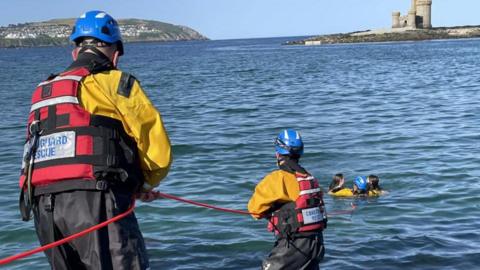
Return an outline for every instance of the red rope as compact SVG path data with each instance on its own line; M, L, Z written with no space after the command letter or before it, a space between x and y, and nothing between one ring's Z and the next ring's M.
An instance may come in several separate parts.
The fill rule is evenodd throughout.
M135 205L135 201L133 201L131 206L125 212L103 222L86 229L82 231L46 245L2 259L0 259L0 265L7 264L19 259L44 251L53 248L81 237L89 233L102 228L127 216L133 212ZM224 208L211 205L181 198L168 194L159 192L155 192L155 199L162 197L178 201L187 203L198 206L212 209L225 212L232 213L248 215L259 215L255 213L251 213L247 211ZM346 210L333 212L328 214L329 218L331 216L346 214L352 214L356 207L352 204L352 210Z
M260 214L256 213L252 213L247 211L230 209L226 208L219 207L203 203L193 201L178 197L168 194L160 192L156 192L156 198L162 197L175 200L182 202L188 203L194 205L212 209L225 212L240 214L251 215L255 215L259 216ZM332 216L347 214L352 214L355 209L355 205L351 204L352 208L351 210L344 210L332 212L328 214L329 217Z
M212 209L220 211L232 213L249 215L253 213L241 210L236 210L225 208L215 206L203 203L193 201L185 199L171 195L165 193L159 192L157 194L157 198L162 197L179 201L187 203L194 205Z
M104 227L129 215L134 209L135 205L134 200L132 204L125 212L103 222L86 229L82 231L59 240L45 245L34 249L29 251L23 252L0 260L0 265L7 264L13 261L32 255L36 253L44 251L58 246L83 236L91 232L99 229Z

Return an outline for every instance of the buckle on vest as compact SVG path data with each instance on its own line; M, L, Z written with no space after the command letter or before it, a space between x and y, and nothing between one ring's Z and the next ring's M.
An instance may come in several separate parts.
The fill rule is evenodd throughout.
M110 138L115 141L120 139L120 137L119 133L116 129L112 129L114 130L111 130Z
M42 131L40 126L41 122L38 120L33 120L29 127L29 131L31 135L36 135L41 134Z
M42 88L41 94L41 98L44 99L51 96L52 92L52 84L48 84L50 83L43 85Z
M53 194L49 194L47 197L47 201L44 206L45 211L49 212L53 212L54 208L54 206L55 198Z
M321 204L321 200L318 198L309 198L305 201L307 201L307 206L313 206Z
M108 186L108 182L101 180L96 182L96 187L95 185L96 190L104 191L108 189L109 185Z
M110 167L117 167L119 162L118 159L118 157L112 155L108 155L107 158L107 166Z

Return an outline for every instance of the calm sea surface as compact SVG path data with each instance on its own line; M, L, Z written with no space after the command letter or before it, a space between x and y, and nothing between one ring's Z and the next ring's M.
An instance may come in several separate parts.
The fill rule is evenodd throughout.
M291 127L301 131L306 147L303 163L326 187L334 173L344 172L350 185L355 175L379 174L382 186L391 192L388 196L366 200L325 198L329 211L348 209L351 202L357 205L355 214L331 217L325 235L326 254L321 269L478 269L480 261L480 154L480 40L322 46L311 47L281 46L288 38L201 42L126 44L126 56L120 61L121 68L137 76L151 99L161 112L172 142L175 159L169 175L160 186L161 191L186 198L233 209L244 209L257 182L275 166L272 140L281 129ZM136 212L145 238L153 269L259 269L262 260L273 246L273 236L265 230L266 221L255 221L247 216L218 212L168 200L160 200L149 204L139 203ZM69 65L70 48L36 48L32 49L0 49L0 127L0 258L39 246L32 223L21 222L18 210L18 179L25 125L31 92L39 81ZM9 265L4 269L49 269L45 255L39 254Z

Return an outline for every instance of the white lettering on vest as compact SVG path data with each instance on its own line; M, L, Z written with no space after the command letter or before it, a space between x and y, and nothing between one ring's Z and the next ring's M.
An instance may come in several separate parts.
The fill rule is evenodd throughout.
M315 223L323 220L323 217L319 208L317 207L313 207L315 208L302 209L302 213L305 225L308 224Z
M60 132L40 137L38 143L38 147L35 154L35 163L51 160L63 158L74 157L75 153L76 135L74 131L66 131L64 132Z

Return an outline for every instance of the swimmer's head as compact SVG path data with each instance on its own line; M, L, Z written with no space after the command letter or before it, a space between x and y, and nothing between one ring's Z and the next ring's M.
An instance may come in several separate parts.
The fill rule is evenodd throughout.
M361 176L357 176L354 181L354 185L358 188L357 189L364 192L365 191L367 191L367 182L366 178Z
M378 188L379 186L379 177L375 175L369 175L367 179L367 180L370 184L372 187L373 188Z

